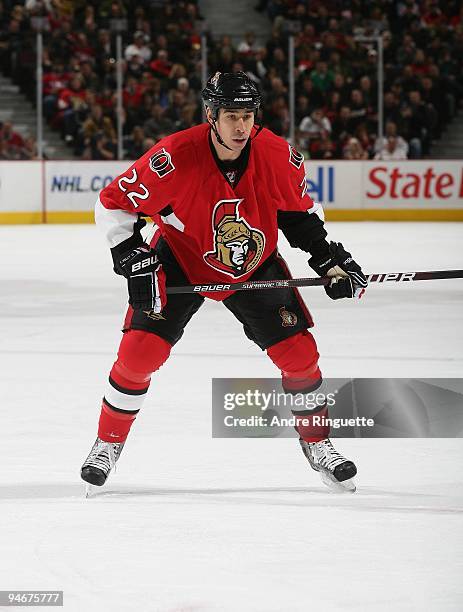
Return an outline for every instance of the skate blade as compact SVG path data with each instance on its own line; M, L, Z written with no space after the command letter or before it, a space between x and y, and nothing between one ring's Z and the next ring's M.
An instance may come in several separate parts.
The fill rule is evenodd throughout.
M85 498L87 499L93 496L94 492L95 492L97 487L89 483L85 483Z
M354 481L352 478L341 482L335 479L332 475L320 470L319 474L323 483L332 491L338 493L356 493L356 486Z

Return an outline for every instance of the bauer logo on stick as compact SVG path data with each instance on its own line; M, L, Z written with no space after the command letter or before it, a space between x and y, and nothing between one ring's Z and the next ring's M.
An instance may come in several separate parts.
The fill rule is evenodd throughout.
M173 165L170 153L163 148L150 157L149 163L150 169L154 172L161 178L162 178L171 172L175 170L175 166Z

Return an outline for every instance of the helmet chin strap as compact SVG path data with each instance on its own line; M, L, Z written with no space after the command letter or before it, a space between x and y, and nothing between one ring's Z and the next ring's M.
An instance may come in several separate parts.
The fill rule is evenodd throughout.
M214 133L219 144L231 151L234 151L229 146L225 144L225 143L218 132L216 125L216 122L214 118L212 118L212 123L210 123L212 129Z

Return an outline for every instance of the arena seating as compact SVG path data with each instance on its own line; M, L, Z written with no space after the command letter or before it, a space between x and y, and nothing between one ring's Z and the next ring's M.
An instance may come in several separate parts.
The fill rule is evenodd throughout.
M243 40L234 42L228 35L218 40L208 33L208 72L245 70L256 82L265 96L261 121L280 136L289 137L288 74L288 35L295 35L296 79L296 146L312 159L396 159L430 157L436 140L461 107L463 94L463 12L458 1L433 0L392 2L386 0L341 2L337 0L303 2L295 0L260 1L255 9L267 11L272 23L272 35L265 45L257 43L252 32L243 33ZM111 30L112 19L127 18L128 29L123 33L124 77L124 155L127 160L138 157L164 135L195 125L202 120L200 45L201 16L196 1L145 0L141 1L27 0L23 2L3 2L0 6L0 68L34 103L35 95L35 17L45 17L43 80L43 109L47 124L59 132L73 154L84 159L117 159L115 33ZM377 53L375 45L358 42L356 36L382 35L384 47L384 136L381 143L377 138ZM33 139L20 143L12 125L0 124L0 159L33 159L36 154Z

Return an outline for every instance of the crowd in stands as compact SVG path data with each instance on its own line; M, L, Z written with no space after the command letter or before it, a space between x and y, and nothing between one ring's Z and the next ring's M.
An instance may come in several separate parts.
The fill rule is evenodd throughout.
M288 37L293 34L295 49L295 104L296 146L312 159L414 159L429 156L432 146L458 111L463 98L463 8L458 0L260 0L255 9L267 12L272 22L271 38L262 45L250 30L239 42L226 35L217 40L208 32L208 72L244 70L259 85L264 99L261 123L288 139L290 132L288 52ZM135 159L165 135L202 122L200 33L205 29L197 1L26 0L22 2L0 2L0 70L18 84L32 102L35 96L35 29L38 17L44 18L43 105L45 119L52 128L59 131L74 154L84 159L117 159L116 108L116 38L113 20L127 19L127 27L123 34L123 142L125 159ZM384 136L379 142L377 100L377 44L358 41L358 36L382 36L384 51ZM0 129L0 156L34 154L34 142L19 144L8 136L13 128L5 123Z
M201 50L199 29L201 24L197 0L181 1L148 0L144 1L78 0L26 0L22 2L0 2L0 71L15 82L33 103L36 95L36 29L39 24L43 32L43 100L44 117L52 129L59 131L72 152L83 159L108 160L117 159L116 33L114 26L124 20L122 36L123 70L123 144L125 159L138 157L164 135L195 125L203 120L199 94L201 87Z
M273 22L272 36L264 51L258 49L250 36L243 65L258 77L266 94L265 123L281 135L288 136L289 109L288 104L287 48L286 39L289 33L294 33L296 76L296 121L298 146L312 158L321 159L339 158L396 160L429 156L433 142L439 139L444 129L461 107L463 96L463 4L458 0L373 0L367 1L315 0L308 2L293 0L261 0L255 8L268 13ZM382 37L384 61L384 135L381 141L376 137L378 131L377 92L377 44L358 42L363 37Z

